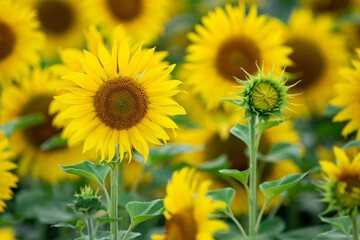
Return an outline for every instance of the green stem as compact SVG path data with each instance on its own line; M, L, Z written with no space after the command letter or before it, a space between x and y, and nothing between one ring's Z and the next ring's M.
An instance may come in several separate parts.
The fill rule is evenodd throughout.
M114 167L110 170L111 178L111 212L110 212L112 220L113 220L110 225L110 229L111 233L114 237L113 236L113 240L117 240L118 225L117 221L118 217L118 171L119 169L117 164L114 164Z
M351 213L351 217L353 228L353 230L354 240L359 240L359 229L357 224L356 215L356 210L352 215Z
M228 215L238 228L241 232L244 237L247 238L247 235L244 229L240 223L234 216L233 214L230 214Z
M262 217L267 206L269 202L267 201L266 201L261 210L258 216L256 226L256 233L259 229Z
M107 190L105 186L101 185L100 185L105 195L107 202L107 212L110 217L110 214L111 204L110 197Z
M256 125L256 116L251 116L249 122L250 146L250 175L249 208L249 234L251 238L255 238L256 236L256 226L257 206L257 163L256 156L257 150L256 145L258 145L256 142L255 123Z
M118 191L120 197L124 192L124 163L122 160L119 165L118 178Z
M131 223L127 231L122 240L126 240L126 239L131 232L134 228L136 225L132 224Z
M93 236L93 225L92 221L91 216L87 216L89 217L86 217L87 228L88 234L88 238L89 240L93 240L94 239Z

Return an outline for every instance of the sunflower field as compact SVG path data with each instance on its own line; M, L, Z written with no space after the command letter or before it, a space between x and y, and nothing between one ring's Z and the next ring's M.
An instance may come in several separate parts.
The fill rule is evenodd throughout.
M0 240L360 240L360 0L0 0Z

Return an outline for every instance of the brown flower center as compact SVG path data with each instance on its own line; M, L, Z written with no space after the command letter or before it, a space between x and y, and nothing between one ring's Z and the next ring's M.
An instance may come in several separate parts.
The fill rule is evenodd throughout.
M62 1L53 0L49 1L48 0L40 2L38 6L38 16L44 31L48 32L52 34L61 34L65 32L70 28L74 21L75 15L72 8L66 3Z
M44 121L40 124L27 128L23 131L24 135L28 140L30 144L36 148L40 148L41 145L52 137L60 133L63 130L52 126L53 116L48 113L50 103L54 99L49 95L40 95L33 98L25 105L20 113L21 116L24 116L36 113L41 113L44 117Z
M323 1L313 1L315 2L313 6L315 12L319 13L320 12L337 12L342 11L348 9L351 5L351 0L327 0Z
M97 115L103 123L113 129L121 130L130 128L140 122L145 117L148 106L148 98L142 86L136 83L133 79L126 77L118 77L104 83L97 92L94 98L94 104Z
M4 59L5 58L9 55L10 55L14 48L16 40L15 35L11 28L5 23L4 22L0 22L0 60Z
M239 37L230 39L224 42L220 48L217 54L216 61L216 67L219 73L224 77L230 80L234 80L234 77L241 79L246 79L246 75L241 68L245 69L248 73L252 74L256 73L257 69L256 65L256 61L261 61L260 52L258 48L252 40L246 37Z
M130 21L137 17L141 12L142 10L142 0L107 0L108 7L111 12L114 16L115 17L121 21Z
M170 220L166 222L166 235L165 239L168 240L196 240L197 228L197 224L194 218L194 213L192 209L187 209L172 215L172 216Z
M293 53L288 57L294 62L294 66L289 67L285 70L288 72L296 75L297 76L296 80L301 80L300 84L297 84L295 88L299 88L304 89L312 85L321 78L326 66L326 63L322 53L313 43L308 42L304 40L295 39L295 40L290 41L286 44L294 49Z

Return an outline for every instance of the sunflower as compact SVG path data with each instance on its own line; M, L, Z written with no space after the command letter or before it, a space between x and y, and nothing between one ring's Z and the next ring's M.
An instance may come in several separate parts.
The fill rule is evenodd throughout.
M360 1L358 0L307 0L300 0L301 3L305 6L311 8L313 12L318 13L329 13L338 14L345 13L351 11L358 10L359 8Z
M58 165L71 165L82 162L87 156L82 155L82 146L77 146L70 148L65 146L56 148L49 150L42 150L42 144L51 138L61 133L62 129L52 125L53 115L49 113L49 107L55 93L59 86L60 81L47 69L42 70L37 67L18 85L6 85L3 89L1 100L2 107L1 110L2 122L5 123L13 119L31 114L40 113L45 117L43 122L20 131L15 132L10 139L10 145L13 151L21 156L20 159L18 172L21 177L31 174L35 178L39 178L47 182L52 183L65 178L70 178L73 176L64 172L60 169Z
M166 210L165 215L166 218L165 235L153 235L152 240L169 240L173 239L186 240L201 240L205 239L212 240L214 239L212 235L217 231L222 230L227 230L228 226L222 221L213 219L209 219L209 215L217 210L217 209L226 207L224 202L216 201L212 201L211 197L206 197L206 193L209 188L211 181L200 182L199 175L195 174L195 169L183 168L173 174L172 180L168 184L166 188L166 196L164 200L164 206Z
M344 68L340 70L340 74L342 79L335 86L336 97L331 100L331 104L336 106L345 107L332 119L335 121L349 121L342 131L342 135L346 136L353 132L357 132L356 137L358 139L360 139L360 104L359 106L360 98L360 61L354 61L353 62L354 68ZM358 56L360 56L360 48L357 51Z
M337 165L332 162L324 160L320 161L320 164L324 173L326 174L326 183L321 187L325 189L324 196L324 201L329 203L329 210L337 209L338 210L350 210L356 207L360 206L360 153L357 154L351 162L350 162L348 157L344 151L337 147L334 147L334 153L337 161Z
M247 16L245 16L245 5L242 1L238 6L234 7L229 4L226 5L225 10L218 7L202 18L202 25L195 25L196 33L190 33L189 38L192 43L188 48L187 62L184 66L185 78L193 88L206 102L209 109L215 108L221 104L221 98L226 97L234 98L231 93L239 93L243 89L234 87L237 83L234 78L246 79L245 74L241 67L251 74L257 74L256 62L263 66L266 73L272 70L275 65L276 71L280 71L283 66L291 64L287 56L291 51L290 48L283 46L283 27L279 20L274 19L270 19L262 15L258 16L256 7L252 6Z
M292 48L293 52L289 57L293 62L292 66L287 68L286 71L293 76L294 80L302 80L289 92L297 93L302 92L302 94L294 98L292 101L303 106L295 109L301 114L311 114L318 115L324 110L333 93L331 87L338 78L337 69L347 63L348 56L344 39L341 35L337 34L332 31L333 22L329 16L322 16L314 17L310 10L301 9L293 12L289 20L289 27L287 33L286 45ZM318 93L321 88L321 94Z
M44 56L53 58L57 56L57 52L60 48L69 47L82 47L84 41L83 34L83 30L87 25L86 19L84 15L84 7L78 1L72 0L21 0L25 3L32 7L36 11L41 28L46 36L46 51L42 52Z
M70 144L84 141L84 152L93 148L96 153L100 152L101 160L106 159L111 160L115 154L115 150L118 144L121 160L124 156L124 152L128 152L130 161L132 156L132 147L147 159L149 147L148 143L160 145L170 139L164 128L176 129L177 125L165 115L185 114L184 109L171 98L180 91L175 89L182 82L174 80L169 80L169 75L176 65L166 66L162 63L155 64L160 57L154 54L154 49L142 49L142 44L133 44L129 38L118 41L114 41L111 45L110 53L102 43L102 39L89 39L88 46L99 46L95 48L89 48L90 52L85 50L81 56L82 70L77 72L71 72L65 75L63 79L70 81L73 86L63 88L63 93L55 98L67 106L65 110L61 110L57 116L56 122L65 126L64 136L69 137ZM137 46L136 51L131 51L131 46Z
M244 142L231 134L226 138L222 137L217 131L197 128L199 129L181 129L176 140L178 142L186 143L197 146L203 145L202 150L181 155L174 161L181 161L196 166L200 165L210 160L213 160L223 155L226 156L230 164L230 168L242 171L249 168L249 160L245 153L247 148ZM259 150L262 154L266 154L274 144L281 142L290 142L295 144L299 143L299 138L295 130L292 130L292 121L287 121L278 126L270 129L264 133L260 142ZM277 180L289 174L299 173L300 171L297 165L289 160L273 163L269 163L259 162L260 171L259 176L260 183L267 181L272 181ZM232 208L234 214L238 215L247 213L247 204L241 204L247 200L246 190L240 185L232 185L236 190L235 201L233 201ZM205 177L210 178L214 181L213 189L218 189L228 187L229 183L225 182L221 179L210 176ZM259 189L258 194L258 205L260 209L265 202L265 198ZM268 210L274 207L279 202L279 198L275 198L269 205Z
M33 11L17 2L10 0L1 0L0 5L0 83L4 80L8 81L13 77L17 78L22 73L26 72L29 65L36 64L40 59L38 53L40 49L42 49L44 39L42 34L38 28L39 24Z
M1 130L0 132L0 160L1 162L0 167L1 165L0 174L0 212L3 212L6 205L4 201L4 200L8 200L12 199L13 195L13 193L10 188L13 188L17 186L18 178L13 173L9 172L17 167L13 162L12 162L8 160L14 156L13 152L9 151L8 148L9 142ZM0 237L1 235L1 231L3 230L0 230Z
M158 36L162 33L165 21L167 20L171 6L167 0L85 0L85 9L89 20L103 27L106 35L110 36L114 28L118 25L123 26L127 34L138 40L142 40L148 44L154 42Z
M5 240L16 240L15 238L15 234L13 229L9 227L5 227L7 228L1 228L0 231L0 239Z

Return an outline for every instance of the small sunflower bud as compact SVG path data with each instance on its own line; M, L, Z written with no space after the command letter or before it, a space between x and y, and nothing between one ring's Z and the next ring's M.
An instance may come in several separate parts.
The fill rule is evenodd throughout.
M91 215L100 210L101 206L100 196L97 196L97 192L96 191L94 195L90 186L84 186L86 187L80 189L80 193L76 193L75 195L76 199L74 202L73 206L75 210L75 211L86 214Z
M277 117L281 118L281 111L287 106L285 105L291 104L287 100L287 98L292 96L286 92L293 86L285 86L284 73L283 73L276 79L273 72L266 76L258 67L258 76L253 76L245 71L249 80L241 80L237 79L237 81L243 85L244 91L238 95L243 98L239 105L246 111L245 117L257 116L266 120L273 117Z

